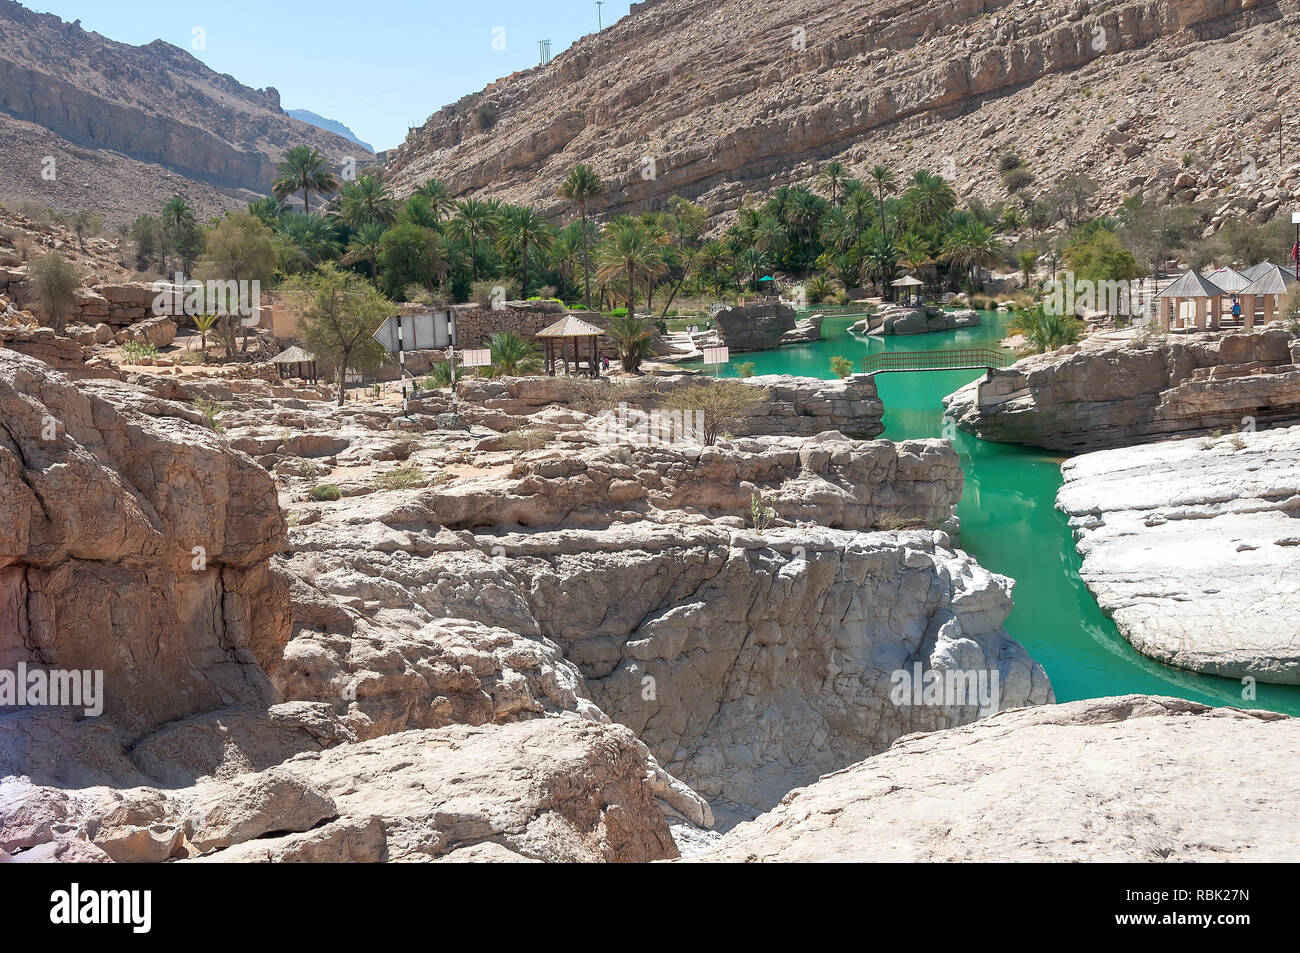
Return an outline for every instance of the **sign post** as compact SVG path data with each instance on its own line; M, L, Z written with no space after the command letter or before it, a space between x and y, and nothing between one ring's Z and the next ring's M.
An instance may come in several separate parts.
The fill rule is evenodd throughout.
M703 360L706 365L715 365L714 376L717 377L720 371L720 364L729 363L729 348L725 346L707 347L703 349Z

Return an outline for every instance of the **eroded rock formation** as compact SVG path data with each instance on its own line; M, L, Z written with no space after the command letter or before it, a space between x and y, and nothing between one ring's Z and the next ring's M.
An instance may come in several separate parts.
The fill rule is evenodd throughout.
M1237 678L1249 676L1268 682L1300 684L1300 627L1295 610L1300 597L1300 426L1208 439L1197 438L1086 454L1066 461L1057 506L1069 514L1083 559L1080 575L1122 633L1140 652L1166 663L1197 671Z
M734 862L793 861L980 862L1107 861L1112 862L1277 861L1293 859L1300 826L1294 808L1300 787L1293 765L1295 748L1300 742L1300 720L1269 712L1214 708L1175 698L1124 696L1005 712L964 727L901 739L888 751L789 794L778 808L729 832L703 859Z
M2 711L1 849L22 858L307 860L452 859L649 860L676 855L675 837L697 838L716 821L751 817L791 788L888 746L900 734L964 723L997 708L1052 701L1047 676L1002 629L1012 586L954 549L945 531L962 484L956 454L940 441L855 441L839 436L739 438L719 447L601 445L582 411L550 407L533 418L568 421L536 445L498 446L511 436L472 425L439 431L439 418L415 414L416 430L391 430L392 411L356 411L224 390L223 440L183 400L216 396L222 385L136 375L131 383L83 383L84 393L28 357L5 355L6 491L18 530L4 543L7 616L24 627L6 636L10 660L105 671L107 704L99 721L57 708ZM910 706L890 695L897 670L995 672L999 693ZM34 438L49 409L64 428L52 449ZM306 490L327 479L340 485L342 500L319 503ZM206 573L190 568L197 537L209 536ZM221 491L229 511L213 510L207 493Z
M1255 332L1166 338L1148 345L1085 343L1023 359L1008 368L996 369L944 399L945 410L961 428L984 439L1078 452L1149 442L1177 434L1244 429L1300 421L1300 342L1284 329L1272 328Z

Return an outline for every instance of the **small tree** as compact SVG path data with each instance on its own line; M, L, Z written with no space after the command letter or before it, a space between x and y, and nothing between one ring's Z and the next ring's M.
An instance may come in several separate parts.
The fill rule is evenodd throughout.
M839 379L845 379L853 373L853 365L852 361L841 356L836 356L831 358L831 370Z
M39 315L44 318L58 335L65 329L67 319L75 307L77 291L80 285L80 280L73 266L58 252L51 252L35 261L31 266L31 278L34 288Z
M541 370L543 362L537 344L513 332L499 332L489 336L488 345L492 362L491 372L493 376L520 376L535 373Z
M343 406L346 396L345 381L348 367L363 371L377 368L385 360L385 352L372 335L394 310L394 305L363 278L355 273L343 272L331 263L326 263L314 274L295 276L284 286L290 295L299 295L304 305L298 328L309 347L319 355L335 364L338 386L338 405Z
M682 412L686 419L695 421L702 430L705 445L713 446L722 432L731 424L746 415L750 408L768 398L769 390L726 379L709 379L704 382L681 387L668 395L665 405L667 409Z
M650 322L629 314L614 316L605 332L614 342L617 348L623 371L635 374L639 369L641 362L650 354L655 327Z
M276 254L272 232L259 218L249 212L232 212L206 235L205 250L196 265L196 276L206 281L236 282L245 283L250 290L248 299L251 303L251 288L269 282L275 272ZM243 328L242 350L246 351L250 328L246 324Z
M201 336L201 349L205 363L207 359L207 349L206 336L213 328L217 321L218 317L216 314L203 314L195 316L194 321L195 325Z

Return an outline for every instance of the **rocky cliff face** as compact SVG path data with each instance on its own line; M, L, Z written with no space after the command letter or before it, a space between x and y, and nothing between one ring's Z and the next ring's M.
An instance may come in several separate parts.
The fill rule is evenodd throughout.
M578 161L593 164L612 186L595 208L608 214L657 208L676 192L724 212L778 184L811 183L821 162L839 158L858 176L880 161L906 176L920 166L943 175L965 194L1002 199L996 160L1007 149L1019 150L1042 191L1067 174L1086 173L1101 181L1100 208L1135 190L1212 199L1238 186L1224 210L1275 212L1300 181L1286 172L1298 141L1294 125L1279 127L1279 101L1300 77L1287 49L1295 43L1296 2L1258 3L1248 0L1123 0L1100 9L1064 0L950 0L924 5L882 0L767 2L756 0L667 0L644 5L600 34L586 37L544 66L508 77L435 113L388 157L388 170L400 192L436 174L458 193L490 195L559 212L554 186ZM1188 151L1200 159L1190 171L1180 160ZM1183 129L1211 130L1188 138Z
M188 53L160 40L138 48L118 43L52 16L33 12L10 0L0 3L0 42L6 53L0 61L0 125L8 144L0 167L0 193L6 198L37 198L60 207L93 208L115 222L143 210L153 211L174 193L191 194L204 212L211 203L232 205L243 195L220 197L223 191L266 193L285 150L295 144L312 144L338 164L351 155L361 164L374 156L358 144L286 115L274 89L255 90L211 70ZM44 175L46 156L54 157L53 178ZM187 180L200 185L174 188Z
M1069 514L1083 559L1080 575L1127 640L1144 654L1179 667L1223 676L1289 684L1300 683L1299 625L1294 614L1300 583L1300 426L1206 439L1199 438L1085 454L1066 462L1057 506Z
M1144 346L1090 342L1023 359L1008 368L995 370L944 399L946 411L962 429L987 439L1075 452L1130 445L1181 434L1236 430L1300 421L1300 345L1288 331L1276 328L1254 332L1167 338Z

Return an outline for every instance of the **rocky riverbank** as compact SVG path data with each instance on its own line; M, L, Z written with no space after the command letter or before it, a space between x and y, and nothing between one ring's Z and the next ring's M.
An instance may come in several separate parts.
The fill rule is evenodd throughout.
M1275 327L1250 333L1171 335L1145 344L1082 343L1024 359L1007 368L994 370L944 399L944 407L960 428L983 439L1077 452L1140 444L1173 436L1300 422L1300 342L1289 331Z
M0 548L5 612L0 665L104 672L104 714L85 718L73 707L24 707L0 712L0 849L25 859L429 860L652 860L775 805L788 789L883 750L903 734L964 724L991 710L1053 701L1047 675L1004 631L1012 585L955 549L945 530L962 487L957 455L942 441L857 441L838 435L736 438L716 447L605 444L584 411L548 406L501 432L470 421L417 413L395 425L392 412L228 391L217 434L189 400L212 396L212 385L138 374L131 382L71 382L29 357L0 351L5 437L0 450L9 532ZM997 692L908 703L892 690L896 673L981 672L996 679Z
M971 309L964 309L949 311L939 307L910 308L894 306L886 308L880 312L850 326L850 333L878 336L895 335L910 335L977 326L982 322L979 312Z
M1300 426L1207 439L1199 438L1085 454L1065 462L1058 507L1068 513L1083 560L1080 575L1127 640L1141 653L1166 663L1199 672L1288 684L1300 684L1300 628L1295 613L1300 591Z

